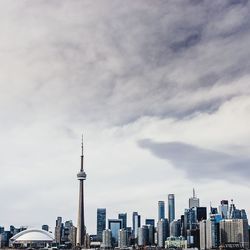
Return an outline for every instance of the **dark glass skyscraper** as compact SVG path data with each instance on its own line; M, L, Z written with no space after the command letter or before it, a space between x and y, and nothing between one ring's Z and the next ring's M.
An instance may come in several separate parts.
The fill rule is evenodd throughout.
M118 219L122 220L122 228L126 229L127 227L127 213L119 213L118 215Z
M193 208L195 212L195 217L196 221L200 222L200 221L208 219L207 218L207 208L205 207L195 207L197 208Z
M169 194L168 197L168 215L169 223L171 223L175 218L175 198L174 194Z
M158 201L158 221L165 218L165 202L163 201Z
M97 211L97 237L99 241L102 241L102 236L103 230L107 229L106 228L106 209L104 208L98 208Z
M153 225L151 226L155 227L155 220L153 219L145 219L145 225Z

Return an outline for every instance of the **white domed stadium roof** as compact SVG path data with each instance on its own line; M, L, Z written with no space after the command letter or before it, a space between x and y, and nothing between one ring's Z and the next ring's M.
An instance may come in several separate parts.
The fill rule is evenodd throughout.
M52 234L44 230L38 229L29 229L22 231L14 236L9 240L13 243L15 243L20 242L18 243L27 242L53 242L54 240L54 238Z

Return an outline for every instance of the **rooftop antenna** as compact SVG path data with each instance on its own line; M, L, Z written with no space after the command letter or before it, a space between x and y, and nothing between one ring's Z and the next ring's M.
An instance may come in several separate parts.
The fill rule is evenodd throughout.
M82 137L81 148L82 153L81 156L81 171L83 171L83 157L84 159L83 152L83 135L82 133Z

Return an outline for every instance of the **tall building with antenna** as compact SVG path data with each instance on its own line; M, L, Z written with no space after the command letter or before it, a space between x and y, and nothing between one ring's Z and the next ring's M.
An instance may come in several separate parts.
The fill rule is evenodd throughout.
M199 198L197 198L195 193L195 189L193 187L193 197L189 198L189 208L198 207L199 207Z
M77 245L80 246L84 246L85 242L86 234L85 224L84 215L84 182L86 179L86 174L83 167L84 158L83 149L83 135L82 138L82 143L81 150L82 148L81 160L81 164L79 173L77 174L77 178L79 181L79 206L78 210L77 229Z

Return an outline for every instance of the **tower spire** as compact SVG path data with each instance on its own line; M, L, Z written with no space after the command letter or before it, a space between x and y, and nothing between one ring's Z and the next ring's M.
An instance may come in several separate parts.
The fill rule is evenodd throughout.
M82 135L82 144L81 142L82 155L83 157L83 133Z
M195 189L193 187L193 198L195 198Z
M81 171L83 171L83 161L84 157L83 150L83 135L82 133L82 137L81 148Z

